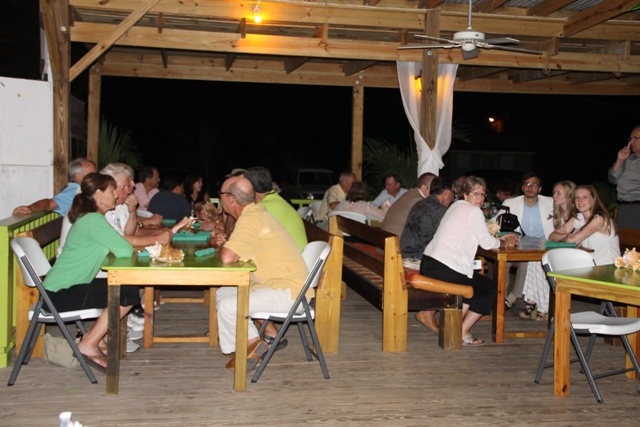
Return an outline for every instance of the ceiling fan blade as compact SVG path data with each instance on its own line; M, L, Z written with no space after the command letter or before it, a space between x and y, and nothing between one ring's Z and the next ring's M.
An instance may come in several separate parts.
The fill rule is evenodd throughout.
M431 40L440 41L448 43L456 43L452 40L450 40L436 37L423 35L421 34L417 34L413 37L422 39Z
M501 46L486 44L486 45L481 47L483 47L489 49L493 49L507 51L526 53L538 55L542 55L543 53L544 52L533 50L513 47Z
M504 44L515 43L519 43L519 40L513 38L507 37L503 37L505 38L486 39L484 42L486 43L493 44Z
M418 49L428 49L443 48L448 49L458 47L460 46L456 44L453 44L447 45L441 44L437 45L409 45L399 46L398 48L399 50Z

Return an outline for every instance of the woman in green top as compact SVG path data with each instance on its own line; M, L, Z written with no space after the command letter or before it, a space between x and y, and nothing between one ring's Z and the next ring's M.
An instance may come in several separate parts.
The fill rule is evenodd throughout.
M107 279L95 277L106 255L111 251L117 257L131 257L134 248L105 220L104 214L114 208L117 197L115 180L109 176L91 172L83 180L80 188L81 192L76 195L68 214L69 220L73 224L68 234L63 251L47 275L43 284L56 308L61 311L66 311L90 308L107 308ZM105 358L99 346L107 332L107 310L104 310L91 329L83 338L78 347L88 363L99 369L106 366ZM121 293L121 317L127 314L132 306L139 303L139 296L137 287L123 287Z

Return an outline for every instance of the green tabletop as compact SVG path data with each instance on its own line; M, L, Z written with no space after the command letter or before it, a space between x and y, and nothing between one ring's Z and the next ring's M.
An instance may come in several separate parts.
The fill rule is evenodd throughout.
M628 269L619 269L613 264L605 265L576 269L558 271L547 273L550 277L574 280L579 280L586 283L590 283L626 289L636 290L640 291L640 271L634 272Z
M185 254L184 260L180 262L170 263L158 262L152 261L150 257L146 256L138 256L138 252L134 252L133 256L128 258L117 258L110 253L103 262L101 268L108 271L112 269L123 270L145 269L196 270L236 271L240 270L247 271L255 271L256 267L253 261L230 263L225 264L217 257L215 253L199 257L195 257L195 251L202 249L202 245L193 244L195 245L183 245L181 248Z

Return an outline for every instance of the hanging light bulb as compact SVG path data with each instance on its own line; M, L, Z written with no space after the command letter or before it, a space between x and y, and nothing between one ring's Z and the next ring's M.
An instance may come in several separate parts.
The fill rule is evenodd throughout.
M416 89L420 92L422 92L422 70L421 70L418 75L415 76L415 81Z
M260 3L259 0L258 2L253 10L254 17L253 18L255 23L261 23L262 19L260 14L261 12L259 7Z

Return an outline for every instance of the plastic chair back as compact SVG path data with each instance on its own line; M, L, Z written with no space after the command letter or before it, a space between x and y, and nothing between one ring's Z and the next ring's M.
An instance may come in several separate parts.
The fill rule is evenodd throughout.
M330 217L338 215L344 217L366 224L368 224L367 216L361 213L348 211L333 211L328 214L328 217Z
M41 277L47 274L51 267L39 244L35 239L28 237L17 237L11 240L11 247L17 258L23 275L25 284L30 287L36 287L34 280L27 270L21 258L25 256L27 257L37 276Z
M309 275L311 275L316 263L320 263L320 269L313 279L310 285L311 288L316 288L318 284L321 273L321 268L324 264L330 252L331 248L327 242L321 241L315 241L307 244L304 249L302 255L309 271ZM307 280L309 280L308 276Z
M583 250L575 248L557 248L548 251L543 254L542 263L545 272L565 270L581 268L593 267L595 262L591 254ZM551 277L547 277L548 281L551 286L555 295L555 279Z
M309 207L313 213L313 217L317 219L319 215L322 202L320 201L315 201L311 203L310 202Z

